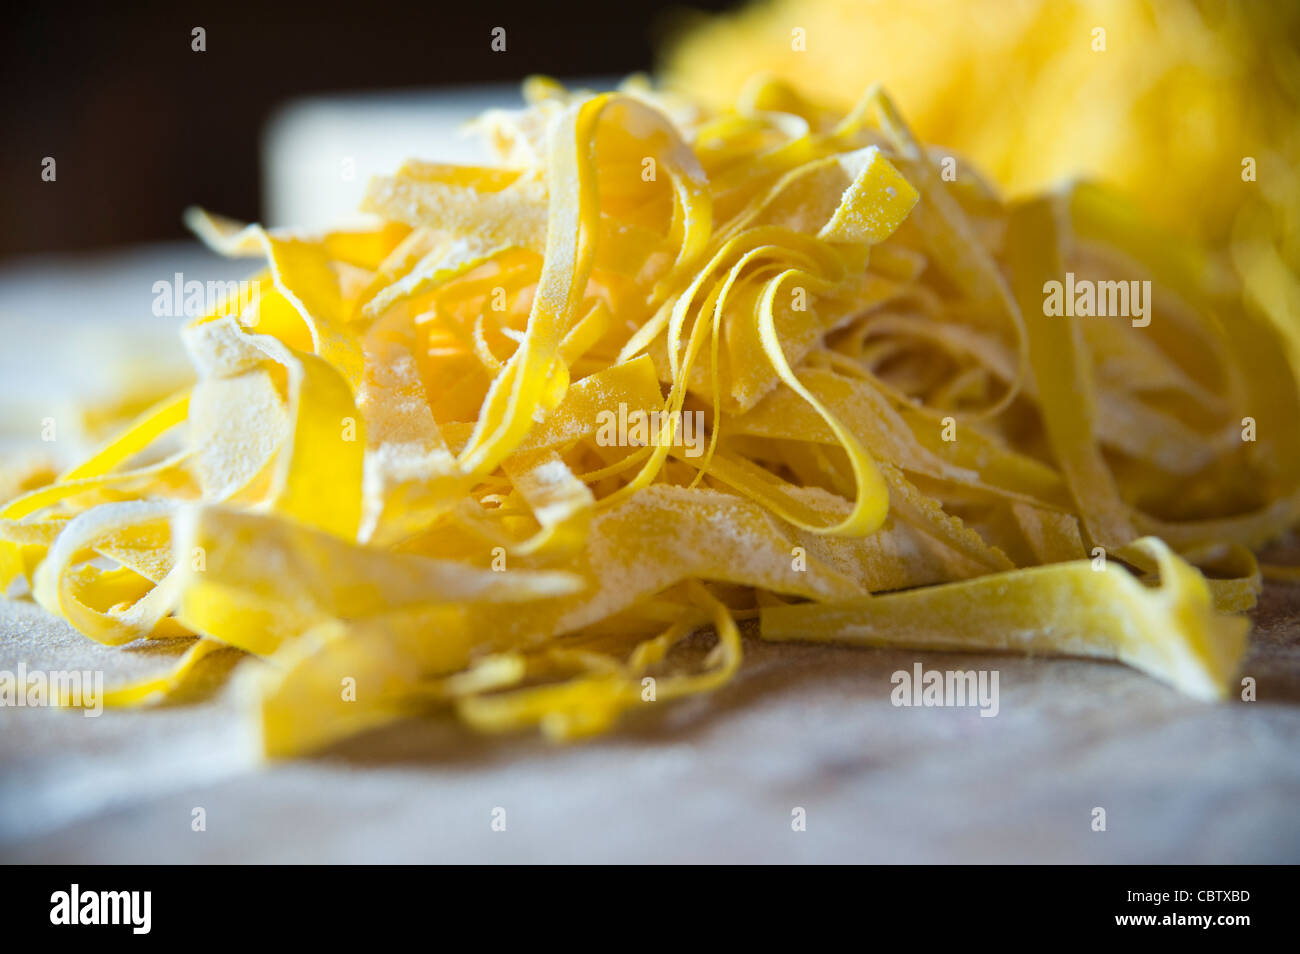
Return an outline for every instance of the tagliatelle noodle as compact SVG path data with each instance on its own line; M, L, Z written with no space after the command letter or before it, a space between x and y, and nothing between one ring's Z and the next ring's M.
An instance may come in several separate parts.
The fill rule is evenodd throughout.
M295 755L410 715L448 710L483 732L533 727L560 740L607 731L626 711L723 685L742 664L741 622L754 621L762 638L969 651L1024 651L1119 659L1199 699L1231 693L1262 573L1251 551L1295 522L1300 491L1298 352L1263 290L1250 299L1204 251L1146 226L1122 201L1086 183L1010 204L966 167L950 182L878 87L842 118L775 81L758 79L730 112L713 113L633 79L617 93L568 92L548 80L529 81L523 110L489 112L479 122L500 164L463 167L416 160L371 184L364 207L382 221L373 229L300 236L191 213L191 227L223 253L265 257L264 290L237 315L223 305L183 331L198 380L83 463L0 509L0 583L29 588L40 603L98 642L175 639L180 652L167 672L107 692L107 705L144 704L178 691L217 649L238 649L267 754ZM1069 271L1100 281L1152 281L1151 322L1047 315L1044 285Z
M767 639L833 640L857 644L951 650L1066 651L1074 655L1117 658L1196 697L1215 700L1222 695L1222 672L1240 659L1249 625L1246 620L1217 613L1207 584L1191 566L1175 557L1156 538L1143 538L1131 544L1158 560L1161 571L1161 586L1150 589L1113 564L1096 571L1089 561L1061 563L873 598L866 606L851 602L771 609L763 614L763 637ZM1176 632L1167 628L1172 617L1181 621Z

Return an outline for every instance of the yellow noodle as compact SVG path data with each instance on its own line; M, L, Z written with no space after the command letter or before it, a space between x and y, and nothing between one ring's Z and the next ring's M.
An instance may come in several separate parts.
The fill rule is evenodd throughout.
M524 110L491 112L480 120L499 165L467 167L413 161L371 185L366 207L384 220L372 230L291 236L192 212L191 226L221 252L265 257L270 287L237 316L208 315L183 331L198 381L46 487L30 484L0 512L0 572L89 637L115 646L141 638L198 637L166 673L109 691L109 705L141 704L173 694L216 648L238 649L267 754L294 755L409 715L448 710L484 732L534 727L559 740L606 731L626 712L723 685L742 664L741 620L758 618L762 637L960 650L1011 650L1118 658L1200 699L1231 693L1261 572L1250 551L1295 522L1300 491L1294 351L1262 284L1253 299L1208 278L1206 252L1153 231L1102 190L1084 184L1008 204L972 173L948 183L878 87L843 117L770 79L749 84L735 109L714 113L636 82L598 96L532 80ZM1048 315L1044 284L1069 271L1110 281L1154 281L1152 321ZM184 449L163 457L164 440L179 433ZM711 625L711 645L686 639Z

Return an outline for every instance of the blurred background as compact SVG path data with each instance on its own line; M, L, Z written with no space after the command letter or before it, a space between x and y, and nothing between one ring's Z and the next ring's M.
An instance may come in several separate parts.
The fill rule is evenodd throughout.
M515 82L536 71L561 76L621 75L653 67L655 45L688 5L629 2L445 2L401 4L336 0L278 3L243 0L195 4L145 1L126 4L16 4L7 9L0 41L4 143L0 158L5 200L0 205L0 257L52 251L87 250L130 243L182 238L181 212L193 203L245 220L261 219L267 207L259 149L263 133L286 103L303 96ZM721 11L738 5L724 0L687 0L695 11ZM507 51L493 52L491 30L506 28ZM43 158L56 159L56 182L41 180ZM206 30L206 52L193 51L191 30Z
M337 214L329 191L344 182L337 200L349 203L375 164L397 161L399 148L433 149L449 159L465 158L454 130L483 106L512 101L520 79L531 73L612 80L644 69L714 105L729 104L755 71L772 71L810 94L847 107L870 82L883 82L924 139L964 153L1010 193L1047 188L1066 176L1084 175L1120 185L1158 221L1211 243L1224 244L1235 228L1267 236L1293 268L1300 262L1300 1L1237 0L651 0L400 4L328 0L307 4L228 0L222 3L137 3L116 10L23 4L7 12L0 48L6 145L0 155L6 199L0 206L0 257L181 238L180 212L189 204L278 225L292 213ZM506 51L491 49L494 27L506 29ZM56 160L57 181L42 181L45 158ZM204 52L193 50L195 27L204 29Z

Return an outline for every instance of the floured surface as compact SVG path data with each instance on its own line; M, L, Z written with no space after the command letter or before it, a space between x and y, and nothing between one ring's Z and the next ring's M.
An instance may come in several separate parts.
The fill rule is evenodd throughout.
M562 748L533 738L485 740L437 718L363 736L319 759L255 766L229 689L200 702L151 711L114 711L93 719L58 710L0 708L0 858L7 862L790 861L1296 862L1300 857L1300 760L1300 586L1277 584L1264 593L1245 671L1258 680L1259 702L1213 706L1191 701L1119 664L746 643L746 660L736 680L710 697L689 699L640 716L612 737ZM102 666L108 675L145 672L150 659L96 647L31 605L0 602L0 669ZM1001 712L993 719L969 709L895 708L889 702L890 675L919 661L928 669L998 669ZM1106 808L1107 832L1091 832L1092 809ZM790 830L795 806L807 811L807 831ZM495 808L506 808L506 832L490 828ZM190 830L195 807L206 812L207 831Z
M1187 699L1131 670L1105 663L763 644L749 638L737 679L713 695L664 704L609 736L581 746L556 747L535 738L475 738L444 719L409 724L358 738L320 759L260 766L231 688L196 702L157 710L107 712L97 719L66 711L0 707L0 861L1040 861L1207 862L1300 860L1300 762L1300 585L1274 585L1265 591L1244 672L1257 678L1259 702L1210 706ZM174 320L149 316L153 282L183 270L186 279L244 276L247 265L167 252L105 261L101 268L16 266L0 278L0 316L17 343L4 367L6 404L29 385L40 390L21 408L8 407L9 437L31 439L53 398L108 364L100 342L112 339L156 361L180 356ZM155 672L166 657L98 647L30 604L0 602L0 670L102 668L109 683ZM928 669L998 669L1001 713L988 720L972 709L901 709L890 705L890 675L919 661ZM54 361L72 338L84 358L74 366ZM1090 831L1094 806L1107 809L1108 832ZM791 831L791 811L807 811L807 832ZM195 807L206 811L206 832L190 830ZM506 808L507 831L490 828L495 808ZM76 300L47 294L49 287L76 288ZM211 659L203 671L215 677L226 659ZM1300 549L1278 559L1300 564Z

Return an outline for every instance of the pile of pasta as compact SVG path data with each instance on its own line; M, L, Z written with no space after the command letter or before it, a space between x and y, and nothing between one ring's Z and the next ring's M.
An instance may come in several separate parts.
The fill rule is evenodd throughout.
M1267 239L1293 271L1300 271L1300 144L1300 6L1283 3L1244 3L1228 0L965 0L756 0L724 13L686 19L662 50L662 73L670 83L710 104L729 104L753 73L762 70L798 84L805 93L847 106L865 85L882 77L920 137L963 153L1012 196L1041 191L1068 175L1101 179L1123 189L1158 221L1215 244Z
M1124 201L1086 183L1008 204L968 165L919 143L880 88L839 116L773 79L751 82L732 109L714 112L631 79L615 92L574 91L534 78L520 110L491 111L478 121L496 162L478 167L415 161L371 183L365 205L380 225L316 235L267 230L193 212L192 227L223 253L265 257L257 298L236 313L221 306L182 331L198 383L153 408L86 461L0 510L0 583L20 588L98 643L188 639L170 671L108 692L108 705L144 704L176 692L208 654L229 648L253 656L239 665L268 755L294 755L410 715L449 710L484 732L535 727L556 740L602 733L626 713L724 685L742 664L742 629L760 638L951 651L1004 651L1116 658L1198 699L1233 693L1261 575L1252 551L1296 522L1300 491L1297 375L1280 329L1243 301L1224 265L1197 247L1149 228ZM1044 287L1069 272L1079 280L1152 282L1151 321L1044 314ZM685 441L686 421L702 421L702 441Z

